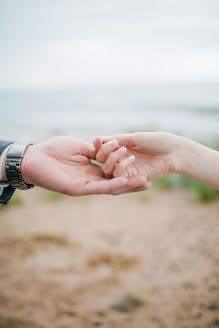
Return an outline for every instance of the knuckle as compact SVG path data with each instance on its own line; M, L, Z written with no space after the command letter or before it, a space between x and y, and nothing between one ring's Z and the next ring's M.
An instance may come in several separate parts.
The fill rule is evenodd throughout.
M103 144L101 149L104 154L108 153L108 145L107 144Z
M102 157L101 152L98 152L96 156L96 160L99 162L101 162L102 161Z
M121 169L124 170L127 164L126 161L122 161L122 163L121 161L119 165Z
M113 175L116 179L116 177L120 177L119 171L117 167L113 173Z
M118 153L118 149L117 151L111 153L110 158L113 162L116 162L120 156L119 151Z
M110 174L111 173L111 169L110 166L106 165L108 166L104 166L103 169L104 173L106 174Z

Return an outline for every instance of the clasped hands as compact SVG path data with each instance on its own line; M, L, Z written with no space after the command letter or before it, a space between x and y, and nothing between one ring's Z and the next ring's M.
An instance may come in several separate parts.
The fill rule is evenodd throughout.
M110 137L99 137L95 139L93 145L89 144L82 140L70 137L54 137L44 142L32 145L28 148L24 156L21 167L22 177L26 183L72 196L79 196L93 194L111 194L115 195L124 193L141 191L150 189L151 185L150 179L156 179L176 171L178 163L176 147L177 141L177 137L166 133L161 133L138 133L117 135ZM90 160L94 160L105 165L98 165Z

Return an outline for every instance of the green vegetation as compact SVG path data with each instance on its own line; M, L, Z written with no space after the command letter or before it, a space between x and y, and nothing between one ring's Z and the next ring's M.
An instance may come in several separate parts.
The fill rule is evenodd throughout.
M190 190L195 200L201 203L212 201L218 198L219 200L219 192L214 189L198 181L194 180L191 179L190 188Z
M99 166L103 167L105 165L103 163L99 163L98 161L91 159L90 161L91 163L96 165Z
M200 182L183 175L173 175L154 181L153 185L156 191L157 190L162 190L160 191L175 189L183 189L189 193L194 200L198 202L203 203L209 202L214 200L219 199L219 192L216 190Z
M141 191L143 192L139 192L138 195L139 200L142 200L140 201L145 202L149 200L149 196L148 191Z
M215 145L214 149L218 151L219 151L219 142L218 140L215 144Z
M18 190L16 190L11 199L8 205L7 204L7 208L9 207L21 205L22 204L22 200L20 191ZM6 209L6 206L1 204L0 205L0 209Z
M20 205L22 202L21 196L21 192L18 190L16 190L11 199L9 205L11 206Z
M193 199L198 202L203 203L209 202L214 200L219 199L219 192L216 190L200 182L183 175L173 175L154 181L153 185L156 191L157 190L162 190L160 191L175 189L183 189L189 193L192 198Z
M173 188L173 182L171 181L171 177L169 176L165 177L164 177L155 181L154 182L154 187L158 190L164 191L165 190L169 190Z
M46 200L50 202L54 202L58 201L64 197L64 195L60 193L47 190L43 190L43 198Z

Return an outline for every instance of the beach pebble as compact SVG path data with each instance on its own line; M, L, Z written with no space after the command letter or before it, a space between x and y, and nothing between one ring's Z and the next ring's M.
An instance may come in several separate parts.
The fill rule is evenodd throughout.
M132 295L128 295L126 296L118 302L111 305L110 308L115 311L122 312L130 312L143 305L143 301L137 297L131 296Z
M98 321L97 321L93 323L93 327L99 327L103 325L103 323Z

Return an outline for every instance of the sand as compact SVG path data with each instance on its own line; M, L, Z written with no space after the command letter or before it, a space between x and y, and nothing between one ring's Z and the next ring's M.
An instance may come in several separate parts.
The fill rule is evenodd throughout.
M76 198L65 197L55 202L48 202L40 189L22 192L23 202L21 206L8 207L0 211L0 328L78 327L131 328L137 327L144 328L192 328L219 327L219 201L204 205L195 203L183 192L155 192L125 195L117 197L107 196Z

